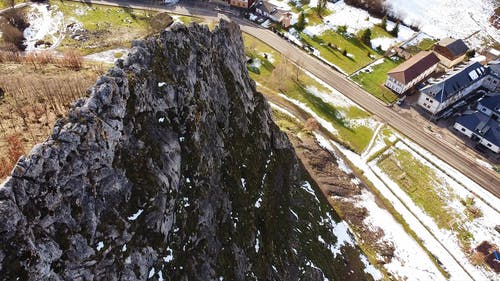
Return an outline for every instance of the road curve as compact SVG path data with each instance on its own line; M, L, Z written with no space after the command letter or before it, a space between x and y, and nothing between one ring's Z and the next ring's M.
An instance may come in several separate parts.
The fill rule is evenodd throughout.
M415 121L410 118L402 116L367 92L343 75L306 53L269 30L237 17L229 17L232 21L239 24L242 31L259 39L269 45L295 63L320 79L389 125L469 178L498 198L500 198L500 175L492 170L484 168L477 164L476 160L465 153L456 149L433 135L425 132ZM217 18L218 13L213 10L214 5L196 2L196 4L165 6L140 4L133 1L109 1L77 0L77 2L92 3L143 9L166 11L172 13L202 17L212 19Z

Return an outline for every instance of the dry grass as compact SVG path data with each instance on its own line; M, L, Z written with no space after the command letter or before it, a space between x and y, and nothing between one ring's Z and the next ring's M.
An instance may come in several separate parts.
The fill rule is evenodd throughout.
M29 151L33 145L44 140L51 133L52 125L56 119L65 115L72 101L86 95L86 89L103 73L104 67L97 65L82 65L79 71L75 71L69 68L41 61L46 59L50 61L50 57L36 58L31 57L34 63L25 58L22 59L23 63L0 63L0 88L5 92L3 97L0 97L0 155L4 157L0 162L0 180L8 174L17 160L19 152L23 154ZM18 140L21 146L16 145L12 135Z
M79 51L74 50L70 50L60 55L49 51L41 52L32 52L25 54L15 51L0 51L0 63L21 63L28 64L32 65L35 69L39 69L44 67L45 65L50 64L66 68L77 71L83 68L83 58Z

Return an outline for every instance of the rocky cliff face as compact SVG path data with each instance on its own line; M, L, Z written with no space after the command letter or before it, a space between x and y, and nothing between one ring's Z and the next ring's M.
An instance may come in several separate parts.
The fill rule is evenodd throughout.
M20 160L0 190L0 278L4 280L178 280L366 280L358 250L321 195L317 194L306 179L287 138L275 125L262 95L258 93L245 68L242 38L238 26L222 22L213 32L200 25L184 26L178 25L144 41L137 42L126 61L118 63L89 90L89 99L76 101L67 117L57 122L52 135L47 141L34 147L30 155Z

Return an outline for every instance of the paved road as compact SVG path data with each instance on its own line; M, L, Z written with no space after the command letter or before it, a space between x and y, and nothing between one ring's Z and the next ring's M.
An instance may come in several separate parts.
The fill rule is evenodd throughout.
M231 17L234 22L238 23L243 31L263 41L303 68L322 80L359 105L376 116L383 122L389 125L450 165L496 196L500 199L500 175L479 165L473 157L466 153L457 150L449 144L428 133L412 119L400 115L351 81L344 75L336 71L283 39L271 31L239 18ZM191 5L161 6L146 5L131 1L96 1L84 0L83 2L99 3L117 6L127 6L131 8L142 8L166 11L179 14L199 16L214 19L218 14L210 3L204 4L197 2L196 7Z
M476 159L471 159L469 155L457 150L449 144L444 142L433 135L428 133L411 118L406 118L400 115L391 108L387 106L341 74L315 59L284 40L269 30L265 30L245 25L240 25L243 31L260 39L273 47L291 60L299 63L299 65L343 94L368 111L375 115L382 121L388 124L418 144L455 168L498 197L500 197L500 176L493 171L490 171L477 164Z

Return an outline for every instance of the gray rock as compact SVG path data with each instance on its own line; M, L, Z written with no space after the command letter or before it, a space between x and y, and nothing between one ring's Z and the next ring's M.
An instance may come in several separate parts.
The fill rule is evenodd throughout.
M0 189L0 278L4 280L139 280L164 278L168 280L312 280L338 279L366 280L357 247L342 247L343 255L335 257L325 245L317 241L319 234L332 245L336 242L331 223L325 224L326 218L335 217L325 200L302 187L306 178L287 138L272 121L269 108L246 70L243 44L238 26L223 21L212 33L207 27L194 24L189 27L178 25L144 41L136 41L126 60L119 62L89 90L90 98L75 102L67 117L58 121L50 138L34 148L28 156L19 160L11 176Z

